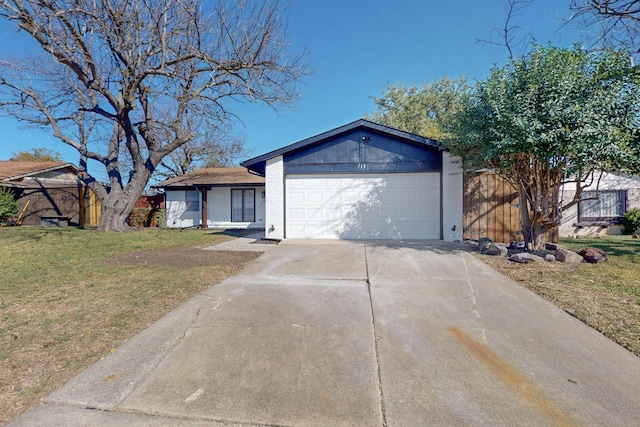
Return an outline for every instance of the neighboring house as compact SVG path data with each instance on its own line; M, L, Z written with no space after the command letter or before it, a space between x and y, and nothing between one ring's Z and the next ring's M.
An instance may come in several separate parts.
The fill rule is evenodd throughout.
M598 181L598 173L591 185L583 190L581 197L583 201L564 211L559 232L562 237L571 236L590 235L603 233L612 234L620 234L622 230L621 220L626 212L633 208L640 208L640 177L627 177L604 172ZM565 185L561 191L561 203L572 200L576 190L575 183Z
M451 157L436 141L363 120L362 119L251 159L242 163L247 169L266 178L266 238L274 239L297 238L350 239L442 239L450 241L462 239L462 175L458 159Z
M86 187L77 177L77 170L71 163L59 162L42 162L0 161L0 186L10 188L14 193L19 206L19 212L25 211L21 223L27 225L97 225L100 209L100 205L92 191L87 191ZM27 209L23 209L28 204Z
M265 192L264 177L249 173L245 168L204 168L157 184L152 187L165 189L166 226L184 228L188 227L215 228L250 228L265 229Z

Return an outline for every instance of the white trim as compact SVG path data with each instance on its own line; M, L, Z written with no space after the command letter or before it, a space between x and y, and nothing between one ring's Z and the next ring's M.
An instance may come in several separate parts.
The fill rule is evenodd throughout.
M452 156L447 152L442 152L443 167L442 176L442 236L445 241L462 241L463 237L463 182L462 161L460 158Z
M265 174L266 199L265 214L265 237L269 239L280 240L285 239L285 219L284 210L285 200L284 193L285 189L284 182L284 164L282 156L277 156L266 161Z

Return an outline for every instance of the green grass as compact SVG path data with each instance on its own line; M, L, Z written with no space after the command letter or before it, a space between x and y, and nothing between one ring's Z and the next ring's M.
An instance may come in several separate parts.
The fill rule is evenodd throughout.
M588 282L591 287L606 289L623 298L634 299L636 303L640 304L640 240L630 238L630 236L611 236L603 238L595 239L591 238L565 239L561 240L562 245L577 252L587 247L594 247L602 250L608 254L609 261L595 265L588 265L584 268L575 272L576 276Z
M42 398L88 365L106 354L121 343L200 291L237 272L246 261L171 267L147 262L132 264L126 262L129 257L149 253L140 251L177 251L177 247L201 247L215 244L231 238L229 234L208 230L189 230L145 229L130 233L103 233L88 229L64 228L16 227L0 229L0 366L0 426L41 402ZM211 256L221 256L209 251L196 251ZM147 256L153 262L154 252Z
M634 239L629 236L620 235L622 236L608 236L601 238L585 238L585 237L574 239L563 238L559 244L573 250L578 251L586 247L595 247L604 251L609 255L615 257L621 257L626 260L633 262L640 262L640 239Z
M555 304L640 357L640 239L633 239L629 236L607 236L602 238L561 239L559 245L577 252L587 247L599 248L608 254L610 260L597 264L582 263L578 266L569 266L559 263L528 264L525 266L513 264L497 259L483 258L487 263Z

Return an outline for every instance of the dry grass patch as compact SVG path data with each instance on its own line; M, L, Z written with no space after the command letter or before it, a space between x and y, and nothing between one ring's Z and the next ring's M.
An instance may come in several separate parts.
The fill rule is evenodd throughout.
M0 273L0 424L5 424L29 409L38 405L45 396L120 344L199 292L235 273L256 257L258 253L205 251L198 248L231 239L222 233L202 230L144 230L133 233L100 233L72 228L48 229L23 227L11 229L0 229Z
M526 287L530 289L626 348L640 357L640 270L638 266L640 262L640 241L626 236L610 236L602 239L562 239L561 246L577 251L589 247L597 247L608 253L609 261L598 264L583 263L573 267L558 263L514 264L502 258L479 255L484 262Z

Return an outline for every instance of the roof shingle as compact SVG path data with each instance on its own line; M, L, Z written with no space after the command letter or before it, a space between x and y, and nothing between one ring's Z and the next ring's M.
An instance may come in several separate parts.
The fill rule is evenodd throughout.
M41 173L66 167L71 167L75 172L75 168L71 163L63 162L38 162L16 161L0 161L0 181L8 181L34 175Z
M264 185L265 181L263 177L249 173L246 168L203 168L187 174L172 178L154 185L152 187L161 188L174 188L200 186L222 186L245 185Z

